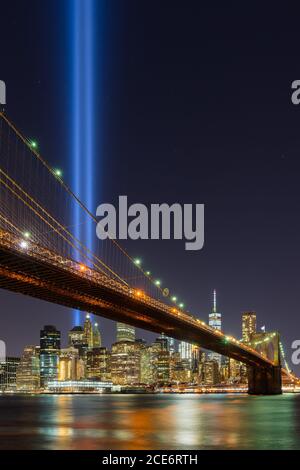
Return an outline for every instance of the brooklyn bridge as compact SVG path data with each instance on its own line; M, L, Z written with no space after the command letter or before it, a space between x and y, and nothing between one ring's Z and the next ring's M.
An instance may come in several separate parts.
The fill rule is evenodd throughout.
M156 279L129 255L119 243L112 239L96 240L92 249L83 240L81 228L94 223L96 229L97 220L66 184L59 173L53 169L41 155L36 143L25 138L4 113L0 114L0 288L8 290L129 324L137 327L191 343L242 362L248 366L249 394L280 394L282 389L282 378L298 385L300 380L289 371L288 366L282 367L282 362L279 333L264 335L264 348L258 343L245 344L237 339L207 325L201 318L186 311Z

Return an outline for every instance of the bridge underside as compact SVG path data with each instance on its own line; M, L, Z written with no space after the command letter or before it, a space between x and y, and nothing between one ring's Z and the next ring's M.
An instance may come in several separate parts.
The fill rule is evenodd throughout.
M12 291L54 303L88 312L160 334L164 332L167 336L192 343L245 363L251 367L249 374L250 383L257 384L260 373L262 377L269 377L273 368L261 357L257 356L235 344L226 344L222 338L216 338L210 331L192 324L185 320L170 314L152 305L146 305L133 298L116 291L77 274L66 270L50 263L33 258L25 253L21 253L4 247L0 247L0 288ZM264 393L270 390L269 386L250 387L250 393L260 389Z

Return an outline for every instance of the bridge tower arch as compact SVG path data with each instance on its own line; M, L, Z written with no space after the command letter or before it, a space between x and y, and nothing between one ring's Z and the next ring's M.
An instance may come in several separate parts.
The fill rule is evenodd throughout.
M251 395L276 395L282 393L282 376L281 371L280 348L280 337L279 332L272 332L270 333L259 333L252 336L251 341L251 346L257 350L261 354L270 360L274 362L274 366L268 366L264 367L260 366L248 366L248 393Z

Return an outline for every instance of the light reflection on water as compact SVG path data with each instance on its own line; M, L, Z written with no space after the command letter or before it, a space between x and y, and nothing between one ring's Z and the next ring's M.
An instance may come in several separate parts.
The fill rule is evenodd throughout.
M300 395L288 394L283 396L265 397L251 397L244 395L98 395L74 396L70 395L42 396L0 396L0 449L165 449L300 449Z

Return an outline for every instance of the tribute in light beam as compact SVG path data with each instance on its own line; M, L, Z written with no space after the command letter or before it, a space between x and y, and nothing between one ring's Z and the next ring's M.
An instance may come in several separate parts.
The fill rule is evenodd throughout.
M94 127L95 111L94 107L95 95L94 78L95 74L94 65L94 50L95 10L96 0L73 0L70 4L72 11L72 78L73 82L72 93L72 114L73 118L72 127L72 184L75 193L84 203L91 212L94 212L94 203L93 199L94 189L93 181L94 163ZM79 238L90 249L92 249L93 230L93 226L92 222L82 225L80 222L80 210L79 205L74 211L75 236ZM80 324L80 312L75 310L73 320L74 324Z

